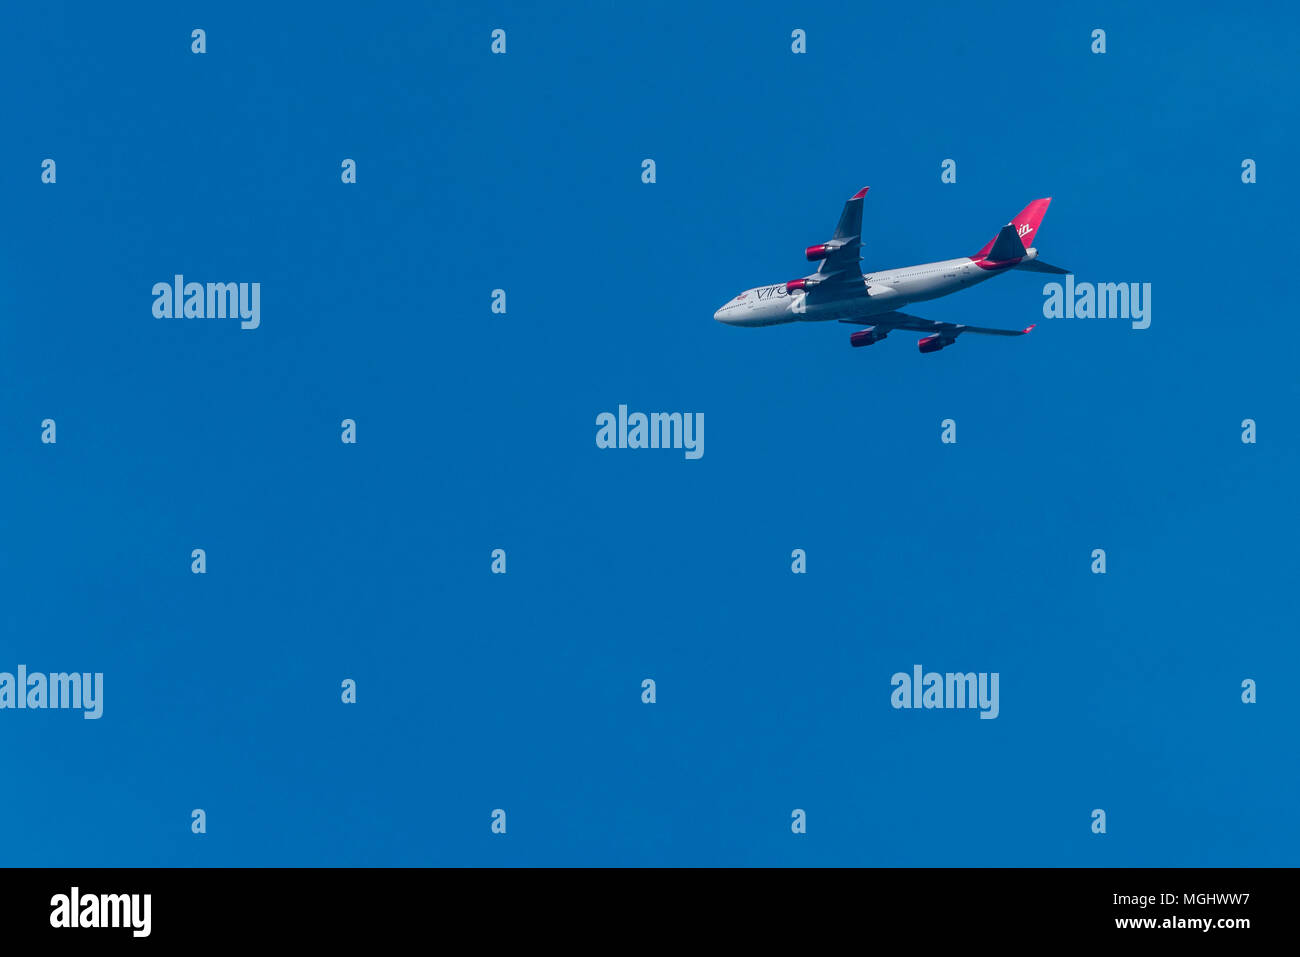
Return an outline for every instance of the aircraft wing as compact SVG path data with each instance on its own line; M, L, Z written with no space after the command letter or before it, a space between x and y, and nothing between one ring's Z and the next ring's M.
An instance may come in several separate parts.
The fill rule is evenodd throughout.
M832 247L823 260L815 276L820 283L836 283L849 282L859 285L863 277L860 265L861 259L861 233L864 201L869 188L863 188L846 202L832 239L825 247Z
M897 329L942 335L946 339L954 339L962 333L971 333L1010 336L1020 336L1028 333L1035 325L1031 325L1023 330L1011 330L935 321L896 311L892 311L861 319L842 319L838 321L861 326L873 326L885 331Z

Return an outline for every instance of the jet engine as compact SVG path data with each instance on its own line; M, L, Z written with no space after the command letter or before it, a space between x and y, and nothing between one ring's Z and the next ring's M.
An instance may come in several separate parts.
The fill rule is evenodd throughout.
M814 277L815 278L804 278L790 281L785 284L785 289L788 295L798 291L810 291L822 281Z
M854 347L858 347L869 346L886 338L888 332L881 332L873 327L854 332L850 336L850 344Z
M806 258L810 261L818 261L826 258L833 252L835 247L827 244L818 244L806 248L805 252Z
M952 344L953 339L944 339L940 334L936 334L922 338L918 342L918 348L921 353L929 353L939 351L948 345Z

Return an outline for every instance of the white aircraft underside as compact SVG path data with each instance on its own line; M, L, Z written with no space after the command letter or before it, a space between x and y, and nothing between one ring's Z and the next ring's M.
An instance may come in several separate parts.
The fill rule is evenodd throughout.
M790 282L749 288L715 312L716 321L735 326L765 326L792 322L833 320L872 327L851 334L850 341L853 346L871 345L896 329L930 333L918 343L922 352L934 352L950 344L963 332L1017 337L1033 329L1007 330L933 321L898 311L904 306L945 296L1018 268L1036 272L1063 273L1067 271L1038 261L1037 249L1028 246L1044 215L1051 198L1035 200L976 255L865 274L860 269L862 208L867 189L863 189L847 202L834 236L829 242L807 248L807 259L822 262L817 272Z

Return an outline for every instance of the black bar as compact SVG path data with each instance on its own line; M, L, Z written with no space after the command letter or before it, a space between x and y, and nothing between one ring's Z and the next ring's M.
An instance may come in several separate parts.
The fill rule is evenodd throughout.
M679 942L702 928L760 942L804 932L913 939L926 950L935 942L1046 942L1128 938L1155 945L1211 940L1222 946L1287 932L1295 873L1284 869L952 869L694 870L194 869L12 869L1 872L0 921L7 942L98 944L102 942L237 943L282 939L326 945L397 943L419 934L534 935L533 944L552 939L613 943L609 930L627 937ZM117 919L118 927L71 927L75 886L78 922Z

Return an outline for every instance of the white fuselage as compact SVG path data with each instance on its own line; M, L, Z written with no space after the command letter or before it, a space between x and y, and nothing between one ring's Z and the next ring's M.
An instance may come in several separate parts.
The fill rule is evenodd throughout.
M762 326L800 321L817 321L864 318L900 309L908 304L942 297L1008 272L1018 261L997 264L965 257L876 272L863 276L864 290L828 297L813 288L806 297L803 292L787 293L785 283L763 286L747 290L727 303L713 315L717 321L736 326ZM1037 250L1029 249L1024 259L1031 260L1037 256Z

